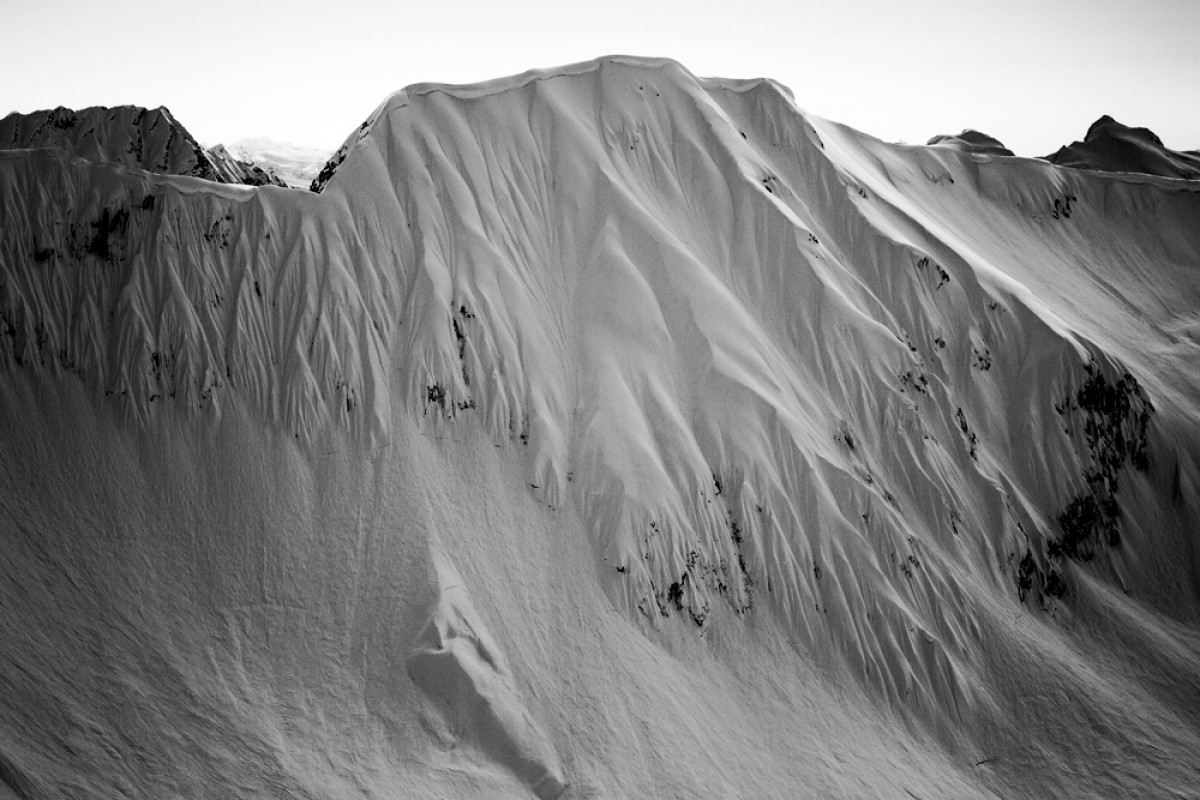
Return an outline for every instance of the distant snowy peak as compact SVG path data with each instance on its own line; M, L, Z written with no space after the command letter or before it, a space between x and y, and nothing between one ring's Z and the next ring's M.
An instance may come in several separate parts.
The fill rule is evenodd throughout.
M285 186L284 182L251 163L234 158L226 149L220 146L211 150L202 147L165 107L150 109L134 106L93 107L77 111L62 107L25 114L13 113L0 120L0 149L26 149L57 148L90 162L113 163L161 174L189 175L221 183Z
M223 145L219 144L206 151L210 162L219 177L219 182L243 184L252 186L271 185L285 187L289 185L272 170L256 163L252 159L238 158Z
M1014 156L1013 152L1004 146L998 139L976 130L968 129L959 134L940 134L933 137L926 143L930 146L939 146L963 152L987 155Z
M331 156L330 149L306 147L262 137L241 139L229 146L229 151L241 160L250 162L272 173L289 186L295 188L308 188Z
M1177 151L1167 148L1158 136L1148 129L1128 127L1105 114L1090 126L1084 139L1063 147L1045 159L1059 166L1110 172L1129 172L1192 180L1200 180L1200 151Z

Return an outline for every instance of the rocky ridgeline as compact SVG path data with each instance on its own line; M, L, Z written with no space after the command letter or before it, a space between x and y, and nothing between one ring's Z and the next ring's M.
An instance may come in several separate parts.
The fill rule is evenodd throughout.
M62 107L25 114L12 113L0 121L0 149L30 149L57 148L88 161L116 164L162 174L190 175L215 182L256 186L266 185L287 186L280 178L250 162L235 158L225 147L203 148L164 106L151 110L134 106L94 107L76 111Z

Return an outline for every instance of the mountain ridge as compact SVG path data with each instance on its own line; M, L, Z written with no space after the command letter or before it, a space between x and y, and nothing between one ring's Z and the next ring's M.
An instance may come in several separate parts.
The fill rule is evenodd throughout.
M14 112L0 120L0 141L5 149L30 149L55 147L91 161L120 164L163 174L191 175L216 182L252 185L284 186L283 182L254 164L236 159L219 145L212 149L203 148L164 106L152 110L135 106L91 107L77 111L60 106L54 109L22 114Z
M27 562L49 577L59 557L79 584L146 580L188 639L214 642L209 662L171 661L218 715L242 714L216 686L231 681L250 709L270 708L278 684L299 693L279 700L300 723L271 746L290 785L350 785L348 764L399 742L423 763L402 768L368 756L379 775L464 797L498 786L543 796L626 796L682 785L694 796L770 795L807 774L825 797L894 790L897 771L925 796L998 796L1185 787L1198 724L1188 656L1197 652L1195 517L1196 372L1191 348L1200 189L1178 181L1066 171L1042 162L890 145L801 111L778 83L697 79L675 62L616 57L455 90L426 85L394 94L346 142L319 195L222 186L27 151L0 153L0 334L11 409L53 386L151 491L129 489L131 512L105 511L97 498L64 531L111 512L174 579L159 586L138 566L102 573L68 555ZM72 471L14 432L21 420L5 415L10 463L48 474ZM37 552L36 519L59 512L38 506L10 514L5 536L23 552ZM793 730L812 752L799 755L777 737L797 726L823 730L827 743ZM42 646L12 618L3 620L29 660ZM76 623L140 630L107 609ZM771 681L783 703L736 679L739 669ZM46 694L29 688L9 701L29 715ZM329 769L304 764L309 747L334 749ZM258 774L262 763L227 757L230 774ZM372 723L354 734L339 697ZM1145 643L1136 660L1113 643L1125 635ZM312 727L315 713L336 720L332 738ZM178 722L186 735L210 742L204 726ZM5 573L6 586L33 592L24 576ZM1069 780L1051 766L1069 757L1078 769ZM26 478L6 467L5 497ZM81 466L82 485L93 485L102 468ZM1161 748L1176 760L1143 769ZM221 479L229 469L255 492ZM630 735L655 757L643 764Z
M1109 172L1142 173L1183 180L1200 180L1200 151L1177 151L1166 147L1158 136L1148 129L1125 126L1106 114L1090 125L1083 140L1066 145L1044 159L1059 166Z

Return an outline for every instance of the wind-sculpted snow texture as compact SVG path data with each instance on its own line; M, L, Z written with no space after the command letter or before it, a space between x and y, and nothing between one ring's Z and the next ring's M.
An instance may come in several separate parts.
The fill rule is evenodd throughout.
M799 111L787 90L770 81L699 80L671 61L617 57L466 87L417 84L392 96L346 141L308 193L226 186L37 151L0 152L1 511L0 796L138 796L1029 797L1191 796L1200 771L1200 649L1195 458L1200 416L1200 183L1093 173L955 148L893 146Z

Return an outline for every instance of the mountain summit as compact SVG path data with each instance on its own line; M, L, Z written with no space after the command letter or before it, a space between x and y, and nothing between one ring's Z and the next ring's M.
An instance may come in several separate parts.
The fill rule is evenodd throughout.
M234 158L222 145L209 149L202 147L165 107L150 110L133 105L112 108L94 107L76 111L62 107L28 114L13 113L0 120L0 146L9 149L58 148L85 160L128 166L162 174L189 175L216 182L252 185L285 185L283 181L250 162Z
M1049 162L1062 166L1100 171L1140 173L1189 180L1200 180L1200 151L1177 151L1167 148L1158 136L1148 129L1125 126L1105 114L1090 126L1083 141L1077 141L1060 149L1046 158Z
M1013 156L1013 152L1005 147L1000 141L989 135L973 129L967 129L958 134L943 134L932 137L927 143L928 145L952 148L964 152L990 155Z
M671 60L617 56L466 86L415 84L387 98L348 138L307 193L221 184L30 149L0 151L0 789L12 796L466 797L608 798L691 797L950 798L1188 796L1200 763L1200 592L1198 588L1200 182L1069 169L1035 159L982 157L955 147L894 146L803 111L774 80L699 79Z

